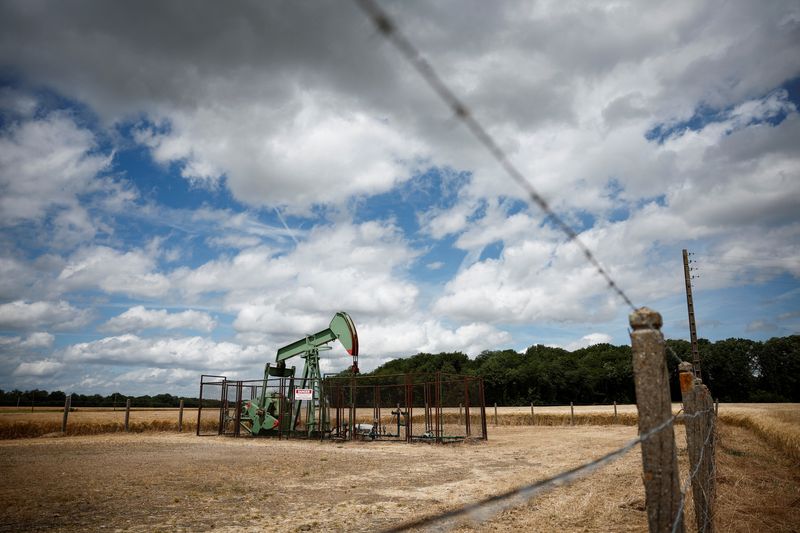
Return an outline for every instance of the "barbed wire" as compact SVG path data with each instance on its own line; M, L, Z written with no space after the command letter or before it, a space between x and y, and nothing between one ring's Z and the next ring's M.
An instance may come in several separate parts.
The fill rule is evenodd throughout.
M681 490L681 496L678 510L676 517L673 521L672 533L676 533L678 524L677 517L681 516L685 505L688 488L692 481L697 475L703 462L703 457L711 437L714 433L715 429L716 417L712 415L708 433L701 448L697 463L685 481ZM712 408L693 413L692 418L709 412L714 412ZM704 522L707 523L708 516L704 516ZM707 515L707 506L704 513ZM705 531L705 523L702 530ZM701 525L697 524L698 529Z
M405 36L385 11L373 0L354 0L375 26L398 50L443 101L466 126L505 171L527 194L529 198L553 223L567 237L567 241L575 243L586 259L606 282L609 289L618 295L634 313L637 309L631 299L599 261L592 251L580 238L577 232L558 215L546 200L515 165L486 128L480 123L462 100L449 88L431 65ZM527 501L538 493L568 484L621 457L636 446L666 428L671 426L683 410L663 423L619 448L599 458L546 479L535 482L435 516L424 518L387 530L386 533L405 531L412 528L429 527L439 523L451 521L464 515L484 521L487 515L492 515L517 503ZM677 525L685 503L687 486L697 474L702 463L703 451L711 435L710 430L698 462L682 489L678 514L673 518L673 533ZM684 362L665 341L666 351L678 362ZM683 414L682 421L710 411L706 410L687 415ZM647 319L646 324L652 330L661 330Z
M586 259L606 281L610 290L614 291L633 311L637 310L632 301L602 265L591 250L579 237L578 233L553 210L547 201L513 163L495 139L475 117L465 103L449 88L431 65L397 27L387 13L372 0L354 0L366 15L372 20L376 27L400 52L428 84L487 150L506 172L527 194L531 201L550 217L556 227L567 236L568 241L574 242Z
M467 106L443 80L432 66L401 31L388 14L373 0L354 0L364 13L368 16L375 26L398 50L443 101L466 126L475 137L488 151L506 172L527 194L530 200L546 214L560 231L566 235L568 242L573 242L581 251L586 259L607 283L608 288L618 295L632 311L638 310L632 300L599 261L591 250L580 238L577 232L558 215L546 200L514 164L496 140L478 120ZM667 349L671 356L680 363L684 361L667 344ZM660 329L648 322L649 329Z
M598 468L623 456L637 445L672 425L682 411L678 412L654 428L630 441L621 447L592 461L562 472L551 477L501 493L462 507L433 516L427 517L386 530L385 533L402 532L413 528L430 527L438 523L451 521L466 514L475 521L486 521L488 517L508 508L524 503L537 494L560 486L564 486L584 477ZM487 507L494 509L487 511Z
M504 510L525 503L538 494L563 486L566 486L586 476L599 468L620 458L636 446L674 424L677 419L684 421L713 411L713 408L686 414L682 409L657 426L627 443L621 447L594 460L542 480L507 491L461 507L432 516L426 517L385 530L384 533L397 533L416 528L430 528L440 532L447 529L448 523L454 527L457 519L463 516L472 521L483 522ZM695 465L695 472L687 482L695 477L699 467ZM676 517L682 512L683 504L682 500L681 509ZM685 497L685 488L681 495ZM698 465L702 461L701 455Z

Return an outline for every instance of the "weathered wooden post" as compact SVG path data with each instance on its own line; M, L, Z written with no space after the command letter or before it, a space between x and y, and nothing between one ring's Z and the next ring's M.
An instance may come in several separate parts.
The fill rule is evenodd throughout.
M689 475L696 474L691 480L696 522L698 532L713 533L713 508L715 493L714 465L715 427L714 403L707 388L694 374L692 363L684 362L679 365L681 390L685 414L684 421L689 459Z
M719 399L716 399L715 402L714 412L715 416L718 416L719 410Z
M126 406L124 422L124 430L125 432L129 432L129 423L130 413L131 401L129 397L127 400L126 398Z
M644 480L649 529L651 533L675 531L684 532L683 516L679 506L681 498L679 474L672 418L669 379L665 358L665 342L660 330L663 323L660 314L644 306L630 314L631 338L635 387L638 415L639 434L644 437L641 443Z
M184 399L180 400L179 408L178 427L178 431L182 433L183 427L184 403Z
M498 415L497 404L495 401L494 406L494 422L495 428L498 424Z
M530 405L531 413L531 424L534 425L535 425L534 406L533 402L532 401Z
M570 418L570 425L573 426L574 426L574 406L573 402L570 402L570 413L571 411Z
M67 425L68 417L71 406L71 394L67 394L65 401L64 410L61 429L61 434L66 434Z
M613 404L614 408L614 412L613 423L616 424L617 422L617 403L615 400Z

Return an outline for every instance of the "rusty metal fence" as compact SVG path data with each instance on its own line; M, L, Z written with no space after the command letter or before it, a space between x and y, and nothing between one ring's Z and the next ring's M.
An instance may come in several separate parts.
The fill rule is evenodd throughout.
M368 440L445 443L472 439L487 440L485 401L482 378L442 373L375 376L327 377L321 381L322 400L310 401L295 399L294 377L272 378L266 380L230 380L223 376L201 375L197 435L228 435L236 437L257 434L243 412L247 410L249 401L264 396L271 397L274 408L269 414L278 421L274 430L260 433L283 438L328 438L336 440Z
M488 436L486 426L486 415L482 377L440 373L426 374L407 374L355 377L326 377L325 388L328 395L332 438L346 440L359 439L442 443L475 439L486 440Z

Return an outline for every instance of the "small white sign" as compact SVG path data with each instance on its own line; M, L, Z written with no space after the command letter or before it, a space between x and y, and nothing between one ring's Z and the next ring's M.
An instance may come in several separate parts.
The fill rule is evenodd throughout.
M313 389L298 389L300 388L294 390L294 399L296 400L309 401L313 400Z

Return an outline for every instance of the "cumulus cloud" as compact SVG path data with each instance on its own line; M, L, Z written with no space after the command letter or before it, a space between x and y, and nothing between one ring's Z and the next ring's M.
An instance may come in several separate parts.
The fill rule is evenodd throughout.
M135 306L117 316L110 319L100 327L100 331L105 331L113 333L130 332L139 332L146 329L192 329L201 331L210 332L216 327L216 321L207 313L194 310L188 310L174 313L170 313L166 310L148 309L142 306Z
M64 368L64 364L58 361L47 359L31 362L23 362L14 370L13 375L23 377L45 377L54 375Z
M165 294L170 286L168 278L156 270L156 263L153 257L139 250L121 251L104 246L91 246L76 251L71 257L58 276L59 287L66 291L74 291L84 289L98 288L108 293L125 294L134 296L155 297Z
M55 339L54 335L47 332L34 332L27 336L19 345L21 348L48 348L52 346Z
M166 385L177 386L185 386L186 383L198 379L197 372L193 370L169 368L154 368L146 368L136 369L120 374L113 379L111 384L116 385L128 385L133 382L138 384L149 383L158 383Z
M241 368L266 361L271 351L263 346L244 346L229 342L218 342L202 337L154 338L145 338L132 334L125 334L72 345L63 350L63 362L70 363L113 364L135 366L149 366L157 368L184 368L202 370L225 368Z
M584 336L577 340L568 343L563 347L569 351L573 351L598 344L611 343L612 337L605 333L595 332L597 333L591 333Z
M194 269L178 268L169 276L173 285L189 298L213 291L226 291L226 308L238 314L234 325L240 331L275 331L276 325L289 323L279 315L298 317L295 327L306 327L311 317L322 318L333 310L346 309L350 312L384 316L391 313L403 314L412 311L418 294L417 286L397 275L418 256L395 225L373 221L357 224L340 221L334 225L317 226L290 252L264 246L243 250L233 257L212 260Z
M476 322L453 328L447 327L437 320L418 317L418 319L398 322L370 322L359 328L360 349L369 357L372 353L378 356L406 356L420 352L435 353L446 351L461 351L474 356L486 349L496 349L511 342L511 335L489 324Z
M58 225L66 231L70 226L84 235L93 235L93 227L78 204L77 195L93 188L93 180L99 172L107 168L110 162L109 156L91 153L96 149L93 133L77 126L68 113L54 112L44 118L24 121L9 126L0 133L0 186L3 191L0 201L0 224L8 224L19 221L41 219L51 207L68 208L67 212L61 214Z
M0 328L16 330L27 330L45 326L58 330L66 330L78 328L87 324L91 319L91 310L75 308L67 301L48 302L44 301L32 302L18 300L4 304L0 304Z

